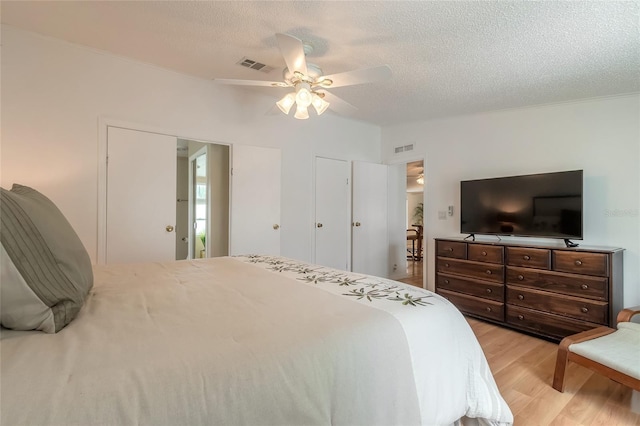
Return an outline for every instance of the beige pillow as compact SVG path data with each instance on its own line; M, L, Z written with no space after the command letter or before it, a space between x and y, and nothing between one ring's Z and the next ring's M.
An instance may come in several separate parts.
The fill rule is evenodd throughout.
M0 316L3 327L21 330L40 330L51 333L58 332L76 317L93 283L92 265L89 256L76 233L59 209L48 198L31 188L15 184L10 191L0 188L0 240L2 244L2 284L0 288Z

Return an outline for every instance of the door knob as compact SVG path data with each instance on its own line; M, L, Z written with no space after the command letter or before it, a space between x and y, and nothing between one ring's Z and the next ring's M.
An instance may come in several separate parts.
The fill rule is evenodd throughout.
M362 226L361 225L361 223L359 222L355 222L355 226L358 227Z
M321 223L317 223L317 228L322 228L323 226L323 224Z
M173 232L174 228L172 225L167 225L166 227L166 231L169 232Z
M279 225L278 224L274 224L273 227L274 230L278 230L279 229Z

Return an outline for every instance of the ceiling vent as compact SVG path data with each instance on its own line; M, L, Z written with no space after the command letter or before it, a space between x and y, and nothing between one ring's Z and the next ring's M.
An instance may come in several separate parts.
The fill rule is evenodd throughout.
M409 144L407 145L395 147L395 153L397 154L402 152L411 151L414 149L414 145L413 144Z
M273 67L258 62L244 57L239 61L238 60L237 64L247 68L249 68L267 73L268 73L274 69Z

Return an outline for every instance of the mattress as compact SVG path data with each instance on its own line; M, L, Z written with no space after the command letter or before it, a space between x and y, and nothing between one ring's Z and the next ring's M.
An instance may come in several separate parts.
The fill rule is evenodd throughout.
M77 318L57 334L2 329L1 338L1 425L389 425L512 424L513 417L497 387L478 341L461 313L446 300L429 291L385 279L341 271L284 258L269 256L243 256L156 263L94 266L95 285Z

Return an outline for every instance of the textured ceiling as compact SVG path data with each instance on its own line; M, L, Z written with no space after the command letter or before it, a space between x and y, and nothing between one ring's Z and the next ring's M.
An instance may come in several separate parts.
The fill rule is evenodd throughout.
M325 75L383 64L391 66L393 77L385 82L332 89L332 93L359 108L352 118L382 125L389 125L446 116L620 94L640 91L640 2L606 1L577 2L553 1L394 2L335 2L315 1L279 2L161 1L14 2L2 0L1 15L3 23L206 79L223 78L262 80L280 80L284 62L279 52L274 33L287 33L312 43L316 49L307 60L321 66ZM275 67L269 74L244 68L236 64L243 56ZM233 90L272 90L263 88L238 87ZM281 95L274 89L274 101Z

